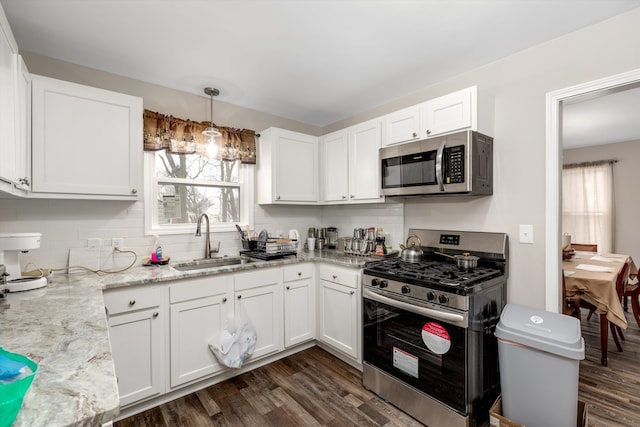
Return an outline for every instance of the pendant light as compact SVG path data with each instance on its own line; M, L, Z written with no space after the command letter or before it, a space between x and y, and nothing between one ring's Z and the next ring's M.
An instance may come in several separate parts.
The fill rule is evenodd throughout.
M221 134L218 129L214 127L213 120L213 97L219 95L219 89L208 87L204 89L205 94L210 95L211 119L210 127L207 127L202 133L203 136L202 141L197 144L196 149L197 154L203 157L213 159L217 157L218 153L217 154L218 149L216 141L216 137L221 136Z
M214 127L213 120L213 97L219 95L219 89L215 88L208 87L204 89L205 94L210 95L211 117L211 127L206 128L202 133L208 138L212 139L221 135L217 128Z

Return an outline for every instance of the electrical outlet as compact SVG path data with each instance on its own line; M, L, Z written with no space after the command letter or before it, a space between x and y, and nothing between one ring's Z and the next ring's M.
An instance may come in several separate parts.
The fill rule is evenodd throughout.
M111 242L112 242L111 246L115 249L123 250L123 238L112 238Z
M100 238L89 238L88 241L88 248L98 248L102 247L102 239Z

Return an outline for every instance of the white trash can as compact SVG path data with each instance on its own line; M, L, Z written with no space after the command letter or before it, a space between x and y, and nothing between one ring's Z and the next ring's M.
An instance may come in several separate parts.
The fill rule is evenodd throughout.
M573 317L515 304L507 304L503 310L495 334L498 340L498 350L501 380L503 416L529 427L572 427L576 426L579 376L579 361L584 359L585 351L579 320Z

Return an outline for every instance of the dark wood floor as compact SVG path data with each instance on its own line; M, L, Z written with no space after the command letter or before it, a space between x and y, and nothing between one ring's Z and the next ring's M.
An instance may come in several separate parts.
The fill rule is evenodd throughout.
M627 313L628 328L624 333L625 339L622 343L623 352L618 352L610 336L609 341L608 367L600 366L599 321L597 316L592 316L592 320L586 321L587 312L583 310L582 323L582 330L585 341L586 353L585 360L581 361L580 366L579 399L587 402L588 412L588 427L621 426L627 427L634 426L640 426L640 330L631 313Z
M115 423L115 427L152 426L370 426L420 426L417 422L362 387L360 372L317 347L307 350L150 410ZM588 427L640 426L640 330L632 317L628 315L629 327L625 332L622 354L617 352L612 340L609 345L609 366L603 367L600 363L598 315L586 322L586 311L583 317L582 328L586 346L586 358L580 364L579 398L588 404Z
M115 427L152 426L329 426L419 426L422 425L362 387L361 372L317 347L306 350L226 381L115 423Z

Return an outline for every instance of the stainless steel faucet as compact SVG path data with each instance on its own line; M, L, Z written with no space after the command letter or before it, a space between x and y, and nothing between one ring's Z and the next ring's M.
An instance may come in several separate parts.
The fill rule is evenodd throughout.
M205 239L204 258L206 259L211 258L210 235L210 224L208 216L206 213L202 213L198 218L196 232L195 236L201 236L201 224L203 216L206 220L206 234Z

